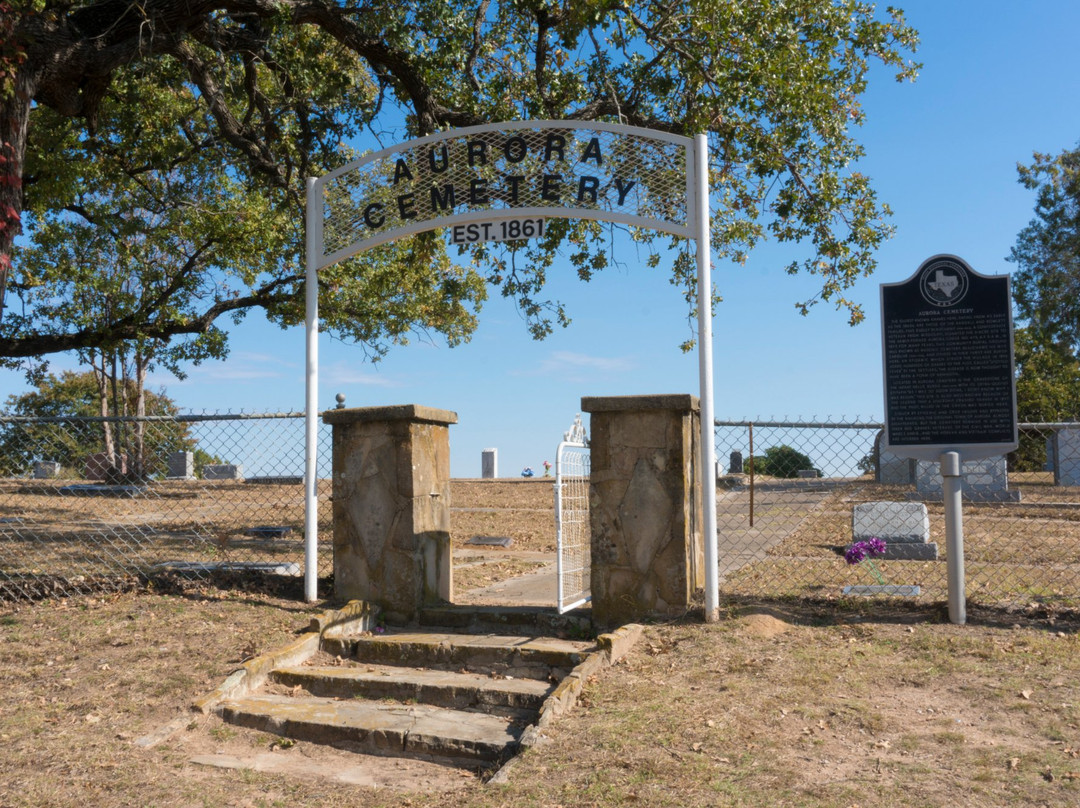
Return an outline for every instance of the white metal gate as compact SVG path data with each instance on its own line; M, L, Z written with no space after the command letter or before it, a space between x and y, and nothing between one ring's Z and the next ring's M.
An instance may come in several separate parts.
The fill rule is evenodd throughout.
M573 427L557 448L555 469L555 513L557 544L558 609L561 614L587 602L590 598L591 539L589 505L590 452L584 429L578 416Z

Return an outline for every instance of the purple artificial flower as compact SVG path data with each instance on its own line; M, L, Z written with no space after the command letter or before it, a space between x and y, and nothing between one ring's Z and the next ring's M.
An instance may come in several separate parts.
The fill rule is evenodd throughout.
M845 553L845 559L848 564L853 565L859 563L869 556L873 556L880 557L886 555L886 544L884 540L873 536L872 538L855 542L851 545Z
M872 537L864 542L867 547L868 554L872 556L884 556L886 553L886 544L884 540L876 537Z
M852 544L845 553L845 560L850 565L855 565L862 561L866 556L866 551L864 547L864 542L859 541Z

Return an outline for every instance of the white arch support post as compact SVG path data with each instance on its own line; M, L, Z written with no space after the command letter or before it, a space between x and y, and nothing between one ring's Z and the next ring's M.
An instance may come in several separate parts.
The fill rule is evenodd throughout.
M711 279L710 220L708 160L708 138L704 133L695 136L695 155L694 168L696 192L695 200L698 285L698 314L701 457L700 469L703 503L703 529L705 545L705 622L716 622L719 618L718 539L717 532L715 439L713 386L712 284Z
M713 421L711 300L707 136L693 138L621 124L579 121L513 121L453 130L417 139L369 154L324 176L307 180L306 231L306 331L305 598L315 601L317 580L318 310L317 271L368 249L417 232L449 227L452 243L530 238L542 235L548 218L587 218L652 229L697 241L701 424L701 455L706 541L706 619L716 619L718 608Z
M310 603L317 601L318 555L318 481L317 472L318 450L318 312L317 261L322 225L317 196L314 192L315 179L309 178L306 183L306 260L305 283L306 374L305 383L305 580L304 584L305 600Z

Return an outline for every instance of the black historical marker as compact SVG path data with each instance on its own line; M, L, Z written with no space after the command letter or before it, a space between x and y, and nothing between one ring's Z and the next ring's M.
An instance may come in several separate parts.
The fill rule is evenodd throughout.
M986 276L976 272L963 260L953 255L937 255L925 261L908 281L881 285L882 330L885 392L885 444L895 455L933 459L946 450L960 451L966 460L1009 452L1017 445L1017 432L1009 276Z

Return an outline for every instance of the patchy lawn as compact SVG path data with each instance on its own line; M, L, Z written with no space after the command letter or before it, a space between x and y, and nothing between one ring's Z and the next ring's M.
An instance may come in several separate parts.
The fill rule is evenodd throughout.
M200 767L189 760L198 751L247 749L292 757L310 770L326 760L339 767L348 756L302 742L283 749L275 738L188 715L188 706L255 652L282 645L306 625L315 608L245 590L196 589L47 602L0 611L0 684L5 698L0 720L0 806L322 806L352 804L377 806L736 805L780 806L1076 805L1080 800L1080 639L1075 622L977 611L964 628L942 623L940 609L902 612L872 620L859 612L824 612L794 607L770 613L732 605L718 624L683 623L649 626L643 640L626 659L589 683L578 709L545 732L548 741L514 761L503 784L486 784L471 771L407 772L392 760L375 760L379 786L344 785L317 774L286 775ZM179 717L182 729L158 747L141 749L136 740Z

